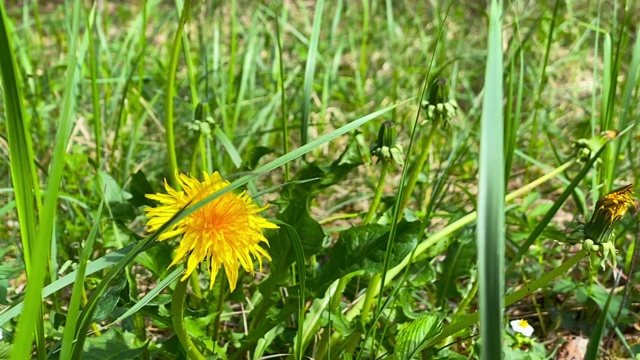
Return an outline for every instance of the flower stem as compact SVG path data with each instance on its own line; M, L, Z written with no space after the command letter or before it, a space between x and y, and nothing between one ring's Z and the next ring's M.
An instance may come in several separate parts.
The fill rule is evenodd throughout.
M187 332L184 321L184 303L186 295L186 289L188 284L188 280L184 281L179 280L173 293L171 307L172 319L174 330L180 342L187 354L188 358L196 360L204 360L205 358L198 350L191 340Z
M404 188L398 212L398 221L401 219L405 209L410 199L421 172L428 158L432 141L438 127L438 121L432 121L430 131L426 139L419 157L413 165L413 167L410 171L410 176L405 185Z
M370 223L375 215L381 199L383 193L386 177L388 171L389 163L383 159L381 166L380 174L373 199L368 212L362 224L365 225Z
M371 276L369 284L365 297L364 302L362 309L361 315L361 319L364 324L367 321L373 302L378 292L377 290L379 286L381 279L381 273L378 273Z

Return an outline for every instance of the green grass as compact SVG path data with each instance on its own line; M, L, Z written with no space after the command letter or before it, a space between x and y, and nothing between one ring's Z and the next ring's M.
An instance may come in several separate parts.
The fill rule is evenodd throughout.
M1 224L0 304L7 308L0 315L0 352L13 358L72 359L111 356L144 359L196 358L255 359L273 356L326 359L494 358L501 351L507 359L549 357L574 336L591 338L588 357L632 358L640 352L633 326L638 323L636 216L626 215L614 230L618 264L625 275L616 286L610 266L601 267L598 251L580 251L579 224L589 222L597 200L611 190L639 180L636 120L640 43L634 31L634 2L488 2L463 1L305 2L212 2L148 0L130 7L117 4L10 2L1 6L0 50L0 170ZM179 212L170 222L178 224L231 192L247 191L281 229L265 231L270 257L253 277L241 269L236 290L231 293L223 270L210 291L206 262L182 283L183 262L169 268L179 240L155 241L171 224L166 224L156 233L147 233L144 207L158 205L143 195L164 192L164 180L173 185L176 171L202 178L202 172L218 171L231 185ZM380 126L390 120L397 135L374 152ZM535 329L531 339L514 333L509 322L525 318Z

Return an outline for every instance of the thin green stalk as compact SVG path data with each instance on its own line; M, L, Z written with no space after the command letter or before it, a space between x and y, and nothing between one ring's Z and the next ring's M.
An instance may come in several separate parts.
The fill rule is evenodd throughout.
M92 116L94 135L96 158L96 164L101 167L102 161L102 128L100 100L100 95L98 85L98 73L96 55L96 50L94 44L94 23L96 11L95 12L95 5L87 18L87 28L89 44L89 69L91 84L92 112Z
M425 165L429 155L432 141L437 130L439 122L434 120L430 124L431 128L423 145L422 150L418 158L413 165L407 182L404 188L397 217L397 221L401 220L404 213L404 210L407 206L411 198L413 191L424 166Z
M388 170L389 166L389 162L385 160L382 160L381 168L379 177L374 196L368 212L365 218L362 223L364 225L371 223L378 207L380 203L384 190L384 186L386 183L386 177Z
M284 153L289 153L289 142L288 119L285 90L284 67L282 59L282 49L280 35L280 24L278 16L275 16L276 22L276 40L278 55L278 63L279 69L278 86L281 96L282 126L282 144ZM286 163L284 170L284 181L287 182L290 180L290 164Z
M301 123L301 145L305 145L308 140L308 132L311 96L314 78L316 62L318 54L318 46L322 20L322 16L324 5L324 0L318 0L316 4L314 15L313 26L305 70L303 86L303 95L301 101L302 114Z
M81 257L79 263L69 305L67 313L67 321L64 330L60 354L60 359L67 359L71 358L72 348L82 297L85 293L84 284L86 267L94 250L94 243L100 227L102 213L105 198L100 204L89 235L85 244L81 252Z
M236 0L232 0L230 10L230 22L229 35L230 39L229 44L230 47L229 52L228 78L227 99L225 112L227 116L225 120L231 119L233 115L233 108L231 105L234 101L235 85L234 87L235 77L235 67L237 51L237 18L236 11L237 7ZM232 138L235 130L232 126L231 121L224 121L224 129L227 136Z
M224 272L219 272L220 281L219 283L220 287L217 300L216 307L216 313L215 318L213 322L214 327L212 337L214 344L218 342L218 334L219 326L218 326L223 308L225 296L225 290L226 276Z
M174 113L175 80L182 39L182 34L187 20L191 5L191 0L186 0L183 7L173 43L168 71L166 91L165 112L165 123L167 151L169 166L169 172L171 175L171 183L174 188L180 188L174 176L178 169L177 158L175 146L174 119Z
M363 8L363 12L362 16L363 20L362 27L362 37L360 55L360 63L359 68L362 79L366 79L367 67L367 46L369 26L370 10L369 0L362 0Z
M172 321L175 334L176 334L188 357L193 360L205 360L205 358L196 347L191 340L184 323L184 311L186 292L188 281L181 281L179 280L173 293L172 298L171 307Z

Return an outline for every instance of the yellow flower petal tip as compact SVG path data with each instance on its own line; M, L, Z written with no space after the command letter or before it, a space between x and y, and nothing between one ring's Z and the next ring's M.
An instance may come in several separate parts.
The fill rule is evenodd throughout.
M210 290L212 287L220 267L224 267L231 290L235 289L240 265L249 273L254 273L253 258L258 259L261 269L262 258L271 259L265 249L259 245L262 241L268 245L262 229L278 229L275 225L257 214L267 207L259 208L246 192L239 194L230 191L209 202L168 229L159 237L159 241L163 241L174 236L183 235L170 266L186 260L186 270L183 278L187 278L198 266L203 261L207 260L210 277ZM204 182L185 174L176 174L177 182L183 190L179 191L172 188L165 182L166 194L151 194L146 196L161 203L156 207L148 207L144 209L148 218L148 232L154 232L164 225L179 211L185 207L195 204L207 197L227 187L231 183L222 179L217 171L210 175L204 172Z

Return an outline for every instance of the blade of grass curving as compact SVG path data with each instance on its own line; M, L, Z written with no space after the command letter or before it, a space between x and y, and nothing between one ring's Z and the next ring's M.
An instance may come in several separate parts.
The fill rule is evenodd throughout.
M30 357L34 326L39 329L36 334L37 353L39 358L46 356L44 340L42 333L43 320L42 316L42 290L46 274L52 235L56 214L59 189L62 177L66 153L67 142L70 132L73 118L75 90L77 81L76 70L77 64L82 62L83 52L76 53L80 18L80 0L74 1L69 38L69 49L67 59L67 71L60 119L58 124L51 164L49 170L47 189L38 226L37 245L32 248L32 260L25 299L25 310L19 320L16 332L16 336L11 354L11 359L24 359Z
M87 334L88 329L92 322L94 313L99 300L104 294L109 284L121 271L125 269L128 264L166 229L173 224L178 217L182 215L185 211L183 210L175 215L168 223L161 227L158 231L135 244L127 254L119 261L114 266L98 285L85 305L78 318L78 326L75 333L71 359L81 359L83 349Z
M25 116L23 97L19 82L19 73L10 31L9 21L2 2L0 6L0 48L7 50L0 52L0 71L5 111L9 151L11 179L14 187L14 194L20 227L20 233L24 254L23 258L28 279L33 281L37 272L44 281L44 270L42 264L46 265L46 255L39 264L34 254L40 250L37 244L37 226L36 213L40 206L38 179L33 160L33 149L30 136L28 120ZM30 308L33 313L30 320L38 324L36 335L37 346L40 351L44 351L44 335L41 304L33 293L39 290L34 283L30 296ZM19 323L22 333L21 338L14 341L15 346L21 344L30 350L33 337L33 327L25 321Z
M620 276L616 276L613 286L610 291L604 306L591 334L587 347L587 351L584 358L586 360L596 360L597 358L598 352L607 321L608 319L609 307L615 291L614 291L618 284Z
M85 275L90 275L113 265L123 258L133 247L133 245L128 245L128 246L108 254L89 263L86 269ZM45 287L43 290L43 299L71 284L75 281L77 270L75 270ZM8 321L19 315L23 311L24 302L20 302L3 312L0 316L0 327Z
M502 353L502 325L504 282L504 258L505 216L504 211L505 173L504 162L503 83L498 79L503 79L501 24L501 7L496 0L492 0L489 21L488 49L482 112L479 169L478 211L477 236L480 326L480 333L482 341L480 358L488 360Z
M60 358L65 359L70 358L75 330L80 309L81 296L84 292L85 276L86 267L90 257L94 250L93 247L101 222L101 218L105 199L104 196L95 215L94 223L89 234L82 250L80 261L78 267L69 305L67 312L67 319L62 339Z
M299 278L298 283L299 296L298 297L298 330L296 338L295 351L295 359L302 360L305 346L303 343L305 333L304 332L305 301L306 283L305 257L302 243L295 229L289 225L281 221L272 218L271 222L283 227L287 232L291 241L295 252L297 273Z
M514 265L519 262L523 255L528 251L530 246L532 245L567 199L573 194L574 190L581 181L584 178L606 148L608 140L585 164L579 173L567 187L549 210L536 226L527 239L523 243L507 268L506 274L512 270Z
M301 121L301 145L305 145L308 140L308 127L311 99L311 93L313 85L316 61L318 56L318 45L321 27L323 10L324 4L324 0L317 1L314 13L314 17L313 26L306 65L303 86L303 93L301 101L302 114Z
M242 165L242 159L240 155L229 138L225 134L220 127L216 126L214 130L214 135L227 152L233 163L236 169Z

